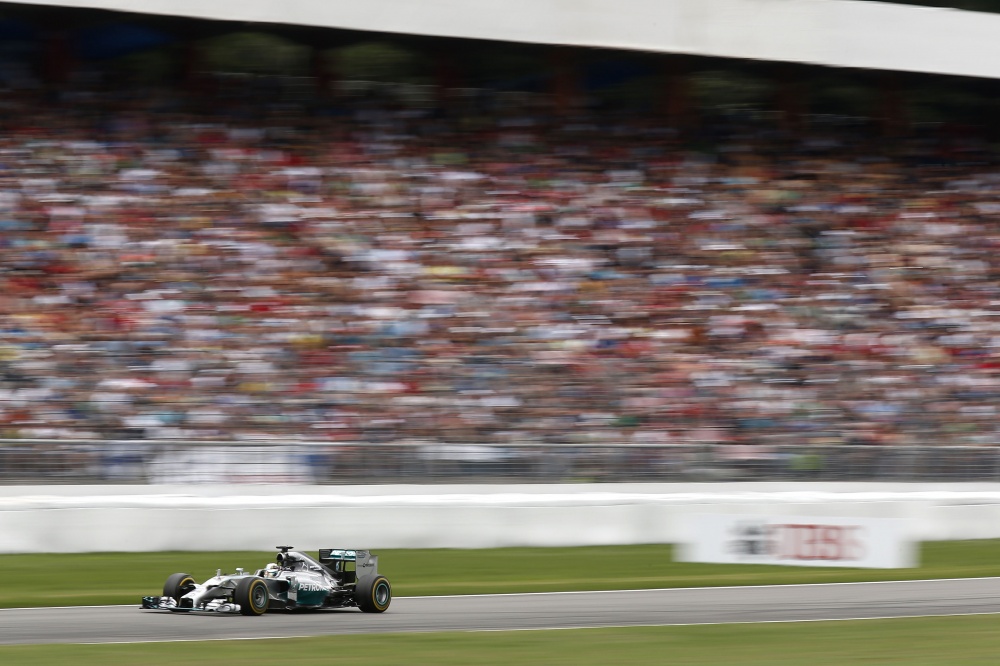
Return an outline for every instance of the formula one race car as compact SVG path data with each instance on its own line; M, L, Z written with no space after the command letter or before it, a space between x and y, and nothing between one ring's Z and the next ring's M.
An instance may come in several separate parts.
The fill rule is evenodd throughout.
M176 573L168 577L164 585L162 596L143 597L141 608L187 612L198 611L261 615L269 610L324 609L356 607L365 612L382 613L390 606L391 588L388 580L377 572L377 557L365 550L320 549L317 560L288 546L279 546L276 561L250 574L238 567L235 574L223 574L220 568L215 576L198 585L190 574Z

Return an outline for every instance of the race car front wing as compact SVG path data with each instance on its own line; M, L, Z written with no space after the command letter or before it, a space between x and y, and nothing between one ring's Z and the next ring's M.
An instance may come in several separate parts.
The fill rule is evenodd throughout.
M166 596L142 596L141 608L152 610L166 610L176 612L200 612L223 613L240 613L241 609L240 605L221 599L211 599L202 606L195 608L190 606L186 607L180 606L174 598Z

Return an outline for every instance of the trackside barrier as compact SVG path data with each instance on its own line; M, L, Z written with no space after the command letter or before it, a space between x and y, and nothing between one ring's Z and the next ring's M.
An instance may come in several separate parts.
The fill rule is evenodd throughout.
M818 445L776 437L754 444L688 442L656 445L624 443L618 435L581 432L582 441L551 442L469 443L428 441L370 442L122 440L0 440L0 484L199 484L289 483L323 485L505 483L516 484L762 481L825 481L1000 482L1000 446L902 446Z
M909 538L918 541L1000 538L1000 484L810 483L667 484L318 486L314 485L0 486L0 553L269 550L279 541L307 549L334 546L380 548L483 548L517 546L561 546L675 543L682 539L684 517L695 513L895 519L905 521Z

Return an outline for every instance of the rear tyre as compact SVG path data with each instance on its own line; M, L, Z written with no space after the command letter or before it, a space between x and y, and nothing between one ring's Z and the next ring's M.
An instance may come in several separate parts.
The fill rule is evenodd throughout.
M358 606L363 612L374 613L382 613L389 607L391 600L391 587L388 580L382 576L376 576L358 581L355 590L355 599Z
M186 594L194 589L196 584L192 576L186 573L175 573L168 577L163 588L163 596L172 598L179 603L181 598Z
M266 584L262 578L251 576L239 579L234 590L233 601L240 606L240 613L249 616L258 616L264 614L268 607L269 595Z

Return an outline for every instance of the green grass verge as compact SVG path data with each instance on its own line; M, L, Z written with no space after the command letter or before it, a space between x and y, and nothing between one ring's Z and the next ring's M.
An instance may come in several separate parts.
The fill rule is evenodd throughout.
M519 548L484 550L378 550L380 571L391 580L395 596L717 586L1000 576L1000 540L923 543L919 568L892 570L786 567L750 565L715 565L674 562L672 547L663 545L563 548ZM142 595L158 594L169 573L185 571L200 581L214 574L218 567L229 573L237 567L257 568L274 558L271 552L133 553L0 555L0 568L5 578L0 590L0 608L39 606L137 604Z
M243 666L269 666L291 663L301 666L359 663L367 666L432 664L442 666L533 664L586 666L606 664L712 666L843 666L847 664L926 666L996 666L1000 652L1000 622L995 615L959 617L837 622L602 629L532 632L411 634L157 644L0 646L0 662L7 666L32 665L166 666L231 663Z

